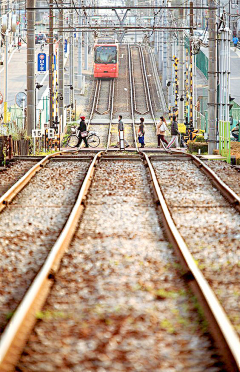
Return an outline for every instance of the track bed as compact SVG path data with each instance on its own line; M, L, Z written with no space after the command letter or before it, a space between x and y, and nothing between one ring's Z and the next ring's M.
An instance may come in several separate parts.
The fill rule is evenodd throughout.
M0 265L2 268L0 274L1 287L0 298L0 334L2 332L12 314L21 300L46 258L52 246L59 235L68 217L74 203L89 163L88 161L78 162L67 161L63 162L51 162L37 174L31 181L4 211L0 215Z
M216 352L209 338L202 328L201 321L194 307L194 300L185 283L180 277L178 270L178 264L160 226L158 216L149 185L149 179L142 161L113 161L103 160L97 167L86 203L86 207L81 222L70 247L64 257L50 294L18 364L17 371L75 371L153 371L201 371L216 372L222 370Z
M10 167L0 173L0 197L15 183L32 167L36 164L36 161L15 161L14 163L10 165Z
M214 291L238 334L240 336L240 319L239 314L240 310L239 273L240 251L240 215L221 195L218 190L214 188L206 176L193 164L189 161L171 161L167 162L153 161L154 168L166 200L176 225L203 273Z

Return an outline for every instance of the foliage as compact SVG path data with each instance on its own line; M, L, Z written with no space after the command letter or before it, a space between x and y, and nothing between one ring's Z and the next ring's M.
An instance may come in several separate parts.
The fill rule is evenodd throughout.
M63 147L67 145L67 140L69 136L71 133L71 127L74 126L76 127L80 124L77 122L72 122L67 124L67 128L65 129L65 133L62 140L61 145L62 147L63 145Z
M208 151L208 144L206 142L202 142L188 141L188 148L190 153L197 152L198 152L199 148L201 151L201 153L207 153Z
M204 138L205 137L201 135L197 135L194 140L194 142L206 142Z

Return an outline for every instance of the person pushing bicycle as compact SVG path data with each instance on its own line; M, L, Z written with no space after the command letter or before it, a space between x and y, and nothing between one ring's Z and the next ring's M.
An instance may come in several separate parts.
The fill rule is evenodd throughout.
M85 122L85 118L86 117L82 116L79 118L81 119L80 122L78 129L79 131L79 141L77 145L77 147L80 147L82 140L84 141L85 145L85 147L89 147L87 140L88 133L87 131L87 127Z

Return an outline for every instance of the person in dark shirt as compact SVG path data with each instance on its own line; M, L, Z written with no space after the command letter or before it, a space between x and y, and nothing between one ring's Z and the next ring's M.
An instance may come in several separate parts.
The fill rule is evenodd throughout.
M178 148L178 135L179 133L178 128L178 124L176 120L176 116L174 115L172 119L173 119L171 125L171 135L172 137L169 143L168 144L167 148L170 148L174 143L175 141L176 145L176 148Z
M85 145L85 147L90 147L88 146L87 137L88 133L87 132L87 127L85 121L85 117L83 116L80 117L81 120L78 128L79 132L79 141L77 147L80 147L82 140L84 141Z
M123 131L124 134L124 125L122 119L122 115L119 115L118 120L118 129L119 141L116 147L120 146L120 131ZM129 147L129 146L128 142L124 139L124 141L125 147Z
M140 122L138 130L138 138L140 145L141 143L141 148L144 148L145 144L144 140L145 130L144 122L144 118L140 118Z

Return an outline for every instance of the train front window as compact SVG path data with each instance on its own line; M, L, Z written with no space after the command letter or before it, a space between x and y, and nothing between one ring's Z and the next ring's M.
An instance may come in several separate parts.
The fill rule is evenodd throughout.
M117 62L117 48L114 46L100 46L95 48L95 63L108 64L118 63Z

